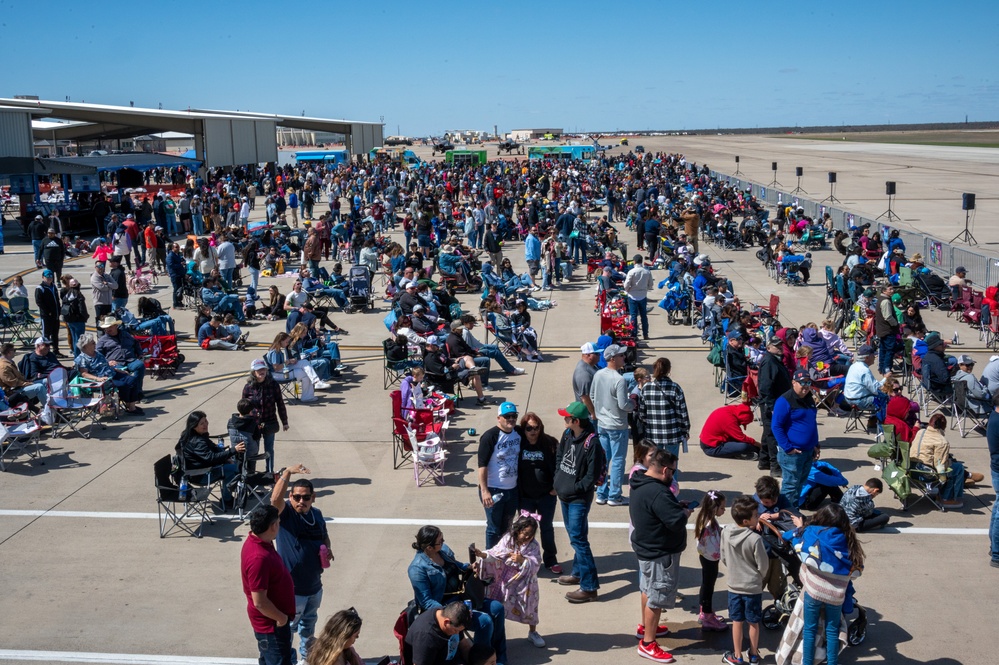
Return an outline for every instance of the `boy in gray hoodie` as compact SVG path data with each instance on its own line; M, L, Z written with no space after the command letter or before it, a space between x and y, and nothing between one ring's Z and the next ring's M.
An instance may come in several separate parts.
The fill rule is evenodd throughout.
M731 514L736 526L728 526L723 530L721 538L721 561L727 568L729 617L732 623L733 651L724 654L723 662L733 665L740 665L745 662L742 658L743 622L749 625L750 648L748 663L760 663L759 646L760 624L762 617L762 600L763 582L769 563L762 536L756 531L759 519L757 503L752 497L743 495L737 498L732 505Z

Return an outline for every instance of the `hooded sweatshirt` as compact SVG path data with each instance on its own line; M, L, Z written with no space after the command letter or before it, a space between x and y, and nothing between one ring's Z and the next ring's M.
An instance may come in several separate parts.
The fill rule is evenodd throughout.
M745 433L743 429L753 421L754 416L751 408L745 404L734 404L717 408L707 418L700 434L700 442L707 447L714 448L727 442L734 441L757 445L757 441Z
M831 349L819 330L812 328L805 328L801 331L800 344L801 345L812 349L811 359L812 363L822 362L826 364L832 363L834 358L835 352Z
M574 436L572 430L567 428L563 434L556 453L556 466L553 485L559 499L564 503L588 503L592 500L598 471L596 467L596 449L600 447L599 438L588 423L579 436ZM584 443L592 435L593 437L588 448Z
M894 426L895 430L895 435L897 439L911 443L913 437L917 429L912 427L905 421L909 417L911 401L907 398L901 395L893 396L888 402L886 409L886 416L884 424Z
M687 514L667 485L654 477L648 476L644 469L634 473L630 480L629 510L631 522L634 528L631 534L631 542L633 549L640 560L651 561L667 555L680 553L686 548L686 534Z
M728 588L732 593L743 595L754 595L761 594L763 590L763 578L769 566L769 561L762 536L754 530L747 527L731 525L723 529L721 537L721 561L727 568L728 572L727 576Z

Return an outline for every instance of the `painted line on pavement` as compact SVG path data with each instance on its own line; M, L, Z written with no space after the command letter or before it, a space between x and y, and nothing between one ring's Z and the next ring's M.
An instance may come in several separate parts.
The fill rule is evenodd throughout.
M162 655L83 652L0 649L0 661L32 661L56 663L94 663L136 665L183 665L194 664L217 665L256 665L258 659Z
M345 517L327 517L326 522L333 525L390 526L421 526L430 523L440 526L469 527L485 527L485 520L411 518ZM122 519L155 520L159 519L158 513L125 512L34 510L0 509L0 517L44 517L94 519ZM882 533L917 535L988 536L988 528L976 528L888 527ZM589 528L620 530L627 529L629 525L624 522L589 522ZM240 522L239 517L232 515L213 515L214 520ZM564 523L556 521L553 525L564 529ZM693 530L694 524L687 524L688 530Z

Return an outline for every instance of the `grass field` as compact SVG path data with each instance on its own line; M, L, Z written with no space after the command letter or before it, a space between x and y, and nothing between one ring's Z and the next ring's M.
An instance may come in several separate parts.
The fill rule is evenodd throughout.
M937 131L902 132L853 132L837 134L805 134L787 135L786 138L813 140L861 142L968 147L999 148L999 130L943 130Z

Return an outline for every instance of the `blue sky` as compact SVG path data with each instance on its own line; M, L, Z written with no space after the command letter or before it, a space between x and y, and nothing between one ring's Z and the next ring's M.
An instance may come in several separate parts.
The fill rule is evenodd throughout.
M168 2L87 2L0 0L0 37L5 63L0 95L31 94L50 99L183 109L189 107L248 110L386 122L386 134L425 135L450 130L557 126L568 130L667 129L833 124L859 124L999 120L999 2L932 3L928 2L756 2L592 1L411 2L235 2L172 0Z

